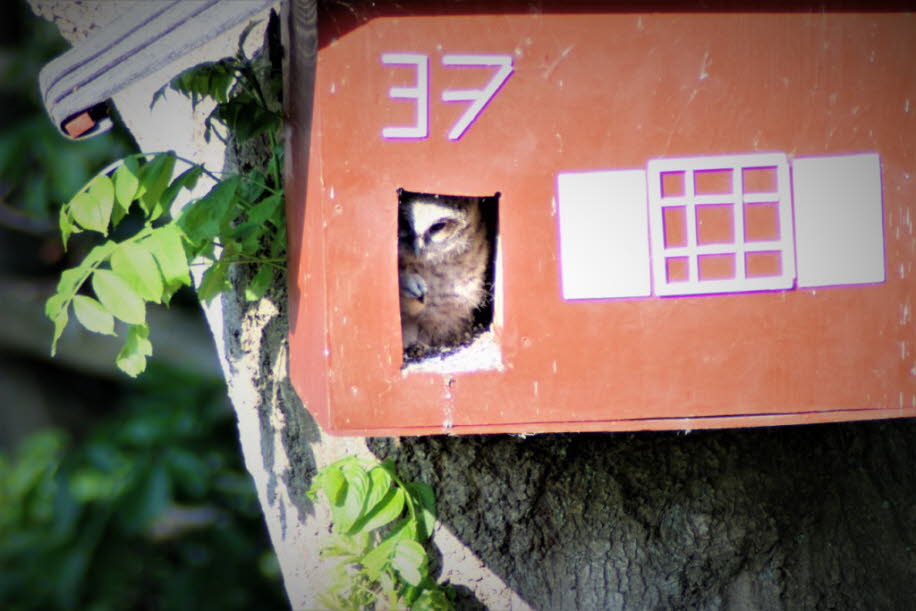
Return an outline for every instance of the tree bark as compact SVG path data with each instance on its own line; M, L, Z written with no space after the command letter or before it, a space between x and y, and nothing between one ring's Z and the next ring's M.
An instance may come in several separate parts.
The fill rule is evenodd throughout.
M916 422L910 420L682 433L544 435L525 438L504 435L394 439L333 438L324 435L293 391L288 378L288 330L285 279L280 279L264 299L249 305L236 290L204 307L238 419L243 454L255 482L293 609L318 608L317 596L329 583L327 563L317 556L330 524L323 506L311 504L304 495L317 468L347 453L393 459L404 477L432 483L437 494L440 523L435 532L442 578L459 587L461 607L567 609L713 608L732 609L832 608L909 609L916 596ZM202 121L208 108L191 109L186 100L172 93L150 110L149 99L174 74L158 74L115 99L119 111L144 151L173 149L220 171L228 157L218 142L204 143ZM67 39L76 41L130 8L131 3L30 0L37 13L56 22ZM188 66L234 53L237 37L228 36L189 59Z

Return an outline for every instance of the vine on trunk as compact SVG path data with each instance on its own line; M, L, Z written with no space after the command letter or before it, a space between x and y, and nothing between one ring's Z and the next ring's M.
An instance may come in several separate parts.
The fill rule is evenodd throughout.
M247 300L259 300L287 260L282 178L281 112L273 107L257 76L255 60L246 56L242 48L248 29L243 35L236 56L190 69L173 80L170 87L190 97L194 106L207 97L217 102L207 121L207 137L231 133L237 143L264 137L271 153L263 167L219 175L192 161L177 157L173 151L135 154L116 162L91 179L60 211L59 224L65 248L72 234L86 231L99 233L103 238L76 268L63 271L55 293L46 302L45 312L54 324L51 355L72 314L87 331L116 336L115 318L125 324L123 347L115 359L118 367L132 378L144 371L152 349L146 317L148 303L166 304L181 286L192 286L190 268L201 265L205 271L196 290L199 299L207 301L229 288L228 271L233 264L258 266L244 290ZM215 183L208 193L175 212L170 209L181 189L193 189L204 175ZM276 92L280 84L279 75L271 75L267 85ZM173 178L177 164L188 166Z

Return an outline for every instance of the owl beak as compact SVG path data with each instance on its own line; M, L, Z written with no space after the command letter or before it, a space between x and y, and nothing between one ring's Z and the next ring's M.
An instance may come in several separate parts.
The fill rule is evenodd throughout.
M418 236L414 241L413 246L413 251L415 256L419 257L424 245L423 238Z

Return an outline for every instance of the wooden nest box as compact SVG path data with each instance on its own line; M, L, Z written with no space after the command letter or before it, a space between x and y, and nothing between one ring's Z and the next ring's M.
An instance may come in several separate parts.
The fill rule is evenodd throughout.
M413 14L381 4L356 15L345 8L321 13L310 142L292 142L310 155L291 164L289 209L291 250L291 375L305 406L329 433L348 435L692 429L916 416L916 236L916 71L916 38L911 20L891 13L538 13L440 14L427 7ZM399 309L398 189L427 195L491 197L489 313L466 344L428 358L405 358Z

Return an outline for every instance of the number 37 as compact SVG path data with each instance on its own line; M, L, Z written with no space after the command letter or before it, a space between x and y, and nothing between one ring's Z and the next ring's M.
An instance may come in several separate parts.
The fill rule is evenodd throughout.
M441 98L443 102L471 102L449 132L447 137L451 140L459 139L497 92L513 71L512 55L466 54L444 54L442 58L442 65L449 67L492 67L497 70L482 89L447 89L442 91ZM383 53L380 59L384 65L413 66L416 72L416 80L414 86L402 87L390 87L388 94L391 99L413 100L416 106L416 118L413 125L405 126L387 126L382 129L383 137L393 139L420 139L428 137L429 129L429 55L412 53Z

